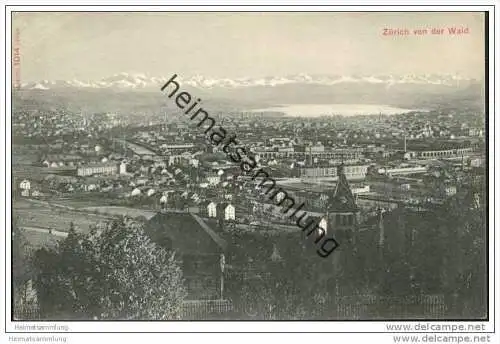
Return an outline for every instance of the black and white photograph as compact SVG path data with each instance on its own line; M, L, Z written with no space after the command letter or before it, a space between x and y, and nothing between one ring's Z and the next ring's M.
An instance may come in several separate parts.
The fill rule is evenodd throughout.
M7 87L7 151L10 189L7 228L7 274L11 276L8 322L22 330L23 323L54 323L53 332L80 322L104 323L118 320L121 328L140 321L196 326L202 322L231 323L326 321L323 330L340 322L395 322L384 330L440 330L434 321L469 321L462 332L482 331L492 316L492 215L491 136L493 100L489 98L488 43L492 13L483 10L383 11L297 11L183 10L55 9L9 11ZM396 321L427 323L428 328L402 327Z

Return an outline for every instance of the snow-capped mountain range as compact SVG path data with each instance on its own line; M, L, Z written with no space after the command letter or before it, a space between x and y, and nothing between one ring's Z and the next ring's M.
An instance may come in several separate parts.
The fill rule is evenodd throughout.
M394 76L394 75L348 76L334 75L318 75L299 74L281 77L245 78L232 79L228 78L210 78L198 75L188 78L177 77L176 79L182 86L186 85L192 87L201 89L259 87L275 87L280 85L295 84L326 85L353 84L377 84L388 87L404 84L433 85L460 87L465 86L476 80L455 75L439 75L435 74ZM96 81L68 80L59 80L55 81L47 80L20 85L24 89L31 89L44 90L66 88L82 88L93 89L142 90L158 88L168 81L171 76L152 77L139 73L119 73Z

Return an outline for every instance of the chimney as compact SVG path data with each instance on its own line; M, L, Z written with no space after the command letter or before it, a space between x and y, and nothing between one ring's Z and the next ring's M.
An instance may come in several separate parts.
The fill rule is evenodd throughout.
M312 151L312 147L310 146L308 147L309 151L307 164L312 167L313 165Z
M384 245L385 235L383 220L383 213L381 208L379 208L378 213L378 220L379 238L379 243L378 241L379 248L381 248L382 249Z

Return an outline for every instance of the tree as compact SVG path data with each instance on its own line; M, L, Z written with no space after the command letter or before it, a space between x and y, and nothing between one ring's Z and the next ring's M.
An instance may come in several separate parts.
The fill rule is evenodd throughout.
M157 246L145 233L141 224L121 217L121 219L107 223L103 231L99 232L95 229L85 234L76 232L71 228L67 238L54 250L43 249L36 252L36 265L39 271L36 285L42 315L47 317L74 316L79 318L110 319L131 319L166 320L179 318L183 299L185 295L181 270L173 252Z
M12 226L12 244L11 248L12 252L12 281L13 285L12 294L12 299L15 312L16 312L17 307L26 302L28 297L27 293L29 288L27 282L33 277L33 270L30 252L28 249L29 245L22 230L16 225L16 221L13 221Z
M333 316L323 310L323 304L329 300L331 295L328 290L328 281L333 275L332 262L318 257L313 246L303 242L304 238L300 234L280 237L273 236L262 233L245 233L233 244L237 248L231 257L231 261L237 266L246 266L247 273L234 277L228 284L228 294L240 311L240 315L243 319L264 320L289 320L322 319ZM281 259L272 259L275 249ZM251 259L250 265L245 264Z
M448 315L460 318L467 317L484 318L486 314L487 293L486 248L486 215L483 201L484 188L471 189L469 185L465 190L446 200L443 205L438 205L427 211L419 213L403 210L395 210L389 216L385 228L387 235L381 270L379 268L379 278L382 282L379 292L383 295L410 296L424 294L442 294L445 300ZM477 202L474 194L478 194L480 202Z
M30 274L29 257L27 247L28 243L22 231L18 227L14 221L12 224L12 247L11 245L12 253L12 275L14 287L15 288L21 287L29 278Z
M449 294L453 295L455 299L450 301L451 305L451 315L459 317L476 317L485 318L487 313L487 237L486 212L484 200L485 188L481 186L469 190L452 198L444 205L442 219L450 227L445 238L446 244L442 249L447 259L447 267L446 272L443 276L443 283ZM480 202L476 203L474 192L480 196Z

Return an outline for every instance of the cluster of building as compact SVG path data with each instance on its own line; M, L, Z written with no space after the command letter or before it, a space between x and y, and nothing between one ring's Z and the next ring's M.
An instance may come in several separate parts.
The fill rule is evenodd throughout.
M54 141L37 162L41 176L24 176L16 180L19 197L71 198L78 199L84 195L93 196L96 203L113 202L155 211L156 215L149 219L147 227L152 238L165 247L177 249L183 257L184 270L191 299L215 299L224 297L224 282L228 275L244 271L245 262L231 261L230 245L240 233L260 233L281 236L302 234L294 220L284 215L278 204L292 197L297 204L304 203L305 220L311 219L329 235L348 240L350 232L376 232L377 241L383 241L384 235L372 220L397 208L424 210L460 192L470 174L484 175L485 158L483 133L473 119L468 125L460 113L447 113L439 116L418 115L382 116L374 118L312 119L295 118L285 121L278 117L234 114L224 118L224 128L235 131L242 146L248 147L262 168L275 178L277 186L286 191L271 199L266 196L260 182L242 174L239 166L230 162L226 154L209 144L202 132L178 121L134 128L106 132L104 123L92 132L92 141L86 136L71 143ZM279 260L283 248L274 241L263 256L270 261ZM43 127L26 126L18 129L20 133L43 133ZM94 125L81 130L94 130ZM445 118L450 125L442 124Z

